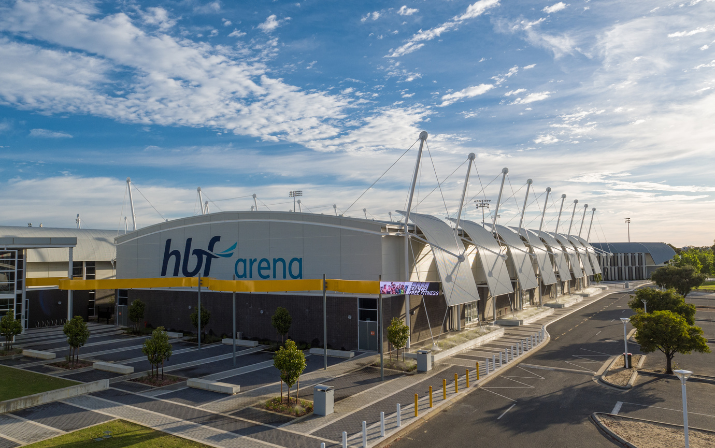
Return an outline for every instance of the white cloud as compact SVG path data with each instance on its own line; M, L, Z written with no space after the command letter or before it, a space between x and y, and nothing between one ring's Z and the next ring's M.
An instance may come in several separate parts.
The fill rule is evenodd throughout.
M29 134L30 137L47 138L72 138L73 136L69 134L64 132L60 132L52 131L44 129L32 129Z
M682 31L671 33L667 35L669 38L680 37L686 37L702 33L709 31L713 27L700 27L693 30L687 31Z
M555 137L552 135L548 134L546 135L541 135L537 137L537 138L532 141L537 144L552 144L557 142L560 140Z
M172 27L176 24L176 20L169 17L168 11L160 7L148 7L145 12L140 10L141 17L144 23L148 25L157 26L160 30L165 31Z
M224 18L223 20L222 18L223 24L224 26L228 26L232 25L232 21L229 20Z
M235 30L228 35L230 37L234 37L239 38L246 35L246 33L239 30L237 29L233 29Z
M504 82L510 77L518 73L518 66L514 66L506 73L501 75L497 75L491 78L496 81L496 85L498 86L502 84Z
M537 65L535 64L532 64L522 67L523 70L528 70L533 68Z
M565 9L568 5L563 3L564 2L559 2L555 4L550 6L545 7L542 11L546 12L547 14L551 14Z
M409 8L405 5L404 5L397 11L399 15L407 16L412 15L420 11L419 10L413 8Z
M374 21L378 19L381 15L382 14L378 11L373 11L375 12L369 13L365 16L361 18L361 22L365 22L368 20L372 20Z
M402 94L402 97L405 98L410 98L414 96L415 94L416 93L411 93L409 94L406 93Z
M496 21L496 30L512 34L517 33L523 33L525 40L534 46L543 48L553 52L555 58L559 58L567 54L573 54L579 50L574 39L569 34L565 33L558 35L549 34L538 31L539 25L547 19L542 18L532 21L522 19L514 21L510 21L500 20Z
M483 14L488 10L499 5L499 0L479 0L468 7L464 14L454 17L449 21L425 31L421 30L415 34L404 44L396 49L392 50L386 57L399 57L413 52L424 46L424 42L432 40L440 36L444 33L453 30L464 21L475 18Z
M306 69L312 69L315 65L317 62L318 61L314 61L310 62L310 63L306 65Z
M698 65L693 68L697 70L701 68L706 68L715 67L715 60L714 60L709 63Z
M273 15L268 16L265 22L262 23L257 26L259 29L266 33L270 33L280 26L281 26L283 22L289 21L292 18L288 17L278 20L275 14L271 14Z
M194 12L200 14L213 14L218 13L221 9L221 2L217 0L216 1L210 2L206 4L195 6L193 9Z
M515 105L522 104L527 104L547 99L550 96L551 92L546 91L544 92L540 92L532 93L523 98L518 98L509 104Z
M467 98L472 98L483 94L494 88L494 85L488 84L480 84L480 85L468 87L462 90L442 96L442 103L438 106L443 107L452 104L460 100Z
M510 91L505 93L505 96L508 96L517 95L521 93L526 91L526 89L520 88L522 89L518 89Z

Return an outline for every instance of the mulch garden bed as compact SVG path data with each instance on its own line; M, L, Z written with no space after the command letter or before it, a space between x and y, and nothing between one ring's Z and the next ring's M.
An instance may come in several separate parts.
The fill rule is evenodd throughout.
M301 417L313 412L313 402L306 400L300 399L297 405L295 399L291 398L289 404L285 397L282 401L280 396L279 396L254 406L256 407L268 410L274 412L294 417Z
M4 350L0 350L0 357L3 357L17 355L22 353L22 349L17 348L19 349Z
M56 367L68 370L82 369L83 368L90 367L94 364L92 362L81 360L74 362L69 362L65 360L57 362L48 364L50 366Z
M186 378L172 375L163 375L163 379L161 375L152 376L148 374L147 375L129 380L130 381L139 383L147 385L154 387L162 387L178 383L186 380Z
M417 368L417 364L416 360L407 358L403 361L398 359L394 359L384 358L384 368L389 369L396 370L404 372L415 372ZM373 363L371 366L380 367L380 363L379 359Z

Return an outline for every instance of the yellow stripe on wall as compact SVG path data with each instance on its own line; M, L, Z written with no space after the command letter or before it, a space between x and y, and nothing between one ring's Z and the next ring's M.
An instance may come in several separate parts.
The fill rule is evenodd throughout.
M45 278L26 278L26 286L29 287L54 286L58 286L61 280L66 279L62 277L47 277Z

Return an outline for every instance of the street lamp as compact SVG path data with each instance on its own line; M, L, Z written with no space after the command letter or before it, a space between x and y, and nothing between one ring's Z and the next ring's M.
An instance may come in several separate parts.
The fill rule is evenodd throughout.
M625 218L625 223L627 224L628 232L628 242L630 242L630 226L631 218Z
M686 385L686 381L692 374L692 372L687 370L675 370L674 372L678 377L681 381L683 408L684 434L685 444L685 448L689 448L688 416L687 405Z
M294 199L294 203L293 212L295 212L296 198L302 196L302 191L290 191L288 196Z
M647 315L647 304L645 299L643 299L641 300L644 306L644 311Z
M624 355L624 365L626 369L630 368L630 366L628 360L628 353L627 336L627 332L626 325L629 321L631 319L627 318L620 318L624 325L624 346L625 350Z

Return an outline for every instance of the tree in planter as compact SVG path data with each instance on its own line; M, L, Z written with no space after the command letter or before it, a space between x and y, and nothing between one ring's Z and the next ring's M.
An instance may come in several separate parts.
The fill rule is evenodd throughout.
M201 308L201 324L202 334L204 334L207 326L209 322L211 315L210 311L203 305ZM190 317L192 325L197 329L197 335L198 333L198 308L191 313Z
M602 275L603 274L595 274L594 276L594 280L598 285L602 280L603 282Z
M161 378L164 378L163 372L164 362L168 360L172 354L172 347L169 341L168 335L164 327L160 326L153 331L151 338L145 340L142 351L146 356L151 365L151 376L154 377L154 368L156 365L156 376L158 376L159 369L159 365L161 365Z
M4 336L6 340L5 345L6 352L12 349L12 344L14 337L22 332L22 327L21 322L15 319L12 312L8 311L0 320L0 336Z
M668 289L674 289L684 297L694 288L699 287L706 279L706 274L701 274L692 266L684 265L686 266L666 266L656 269L651 276L651 280L659 286Z
M304 353L298 349L294 341L288 339L282 347L280 347L274 358L274 366L280 371L281 385L281 403L283 398L282 389L282 383L285 382L288 387L288 404L290 404L290 389L292 385L298 383L296 394L296 404L298 404L299 386L299 378L306 367L306 362Z
M139 323L144 320L145 308L145 303L138 299L133 301L129 307L128 314L129 320L133 323L134 331L137 332L139 331Z
M672 360L676 353L687 354L694 352L707 353L711 352L703 335L703 330L699 327L688 324L685 318L668 310L663 311L655 311L647 314L642 311L631 317L630 321L637 331L636 340L640 345L640 349L645 353L650 353L659 350L666 356L666 374L672 374Z
M275 312L271 319L271 324L277 331L281 336L281 344L283 345L285 335L287 334L291 326L292 322L292 318L290 314L287 309L282 307L278 307Z
M397 357L399 360L399 350L406 345L409 335L409 327L399 318L394 317L387 329L387 334L388 340L397 350ZM404 350L403 352L403 362L404 360ZM391 358L391 351L390 353L390 360Z
M635 296L631 295L631 299L628 304L630 308L637 312L644 309L643 301L647 302L645 307L649 313L668 310L685 318L689 325L694 325L695 321L696 307L692 304L687 304L683 296L679 294L672 289L665 291L661 291L649 288L644 288L636 291Z
M70 350L67 361L75 364L78 359L78 351L80 347L84 345L89 337L90 332L84 320L81 316L76 316L65 323L63 327L63 333L67 336L67 340Z

